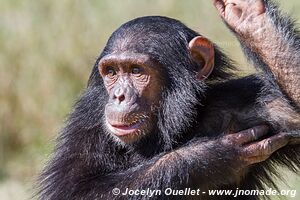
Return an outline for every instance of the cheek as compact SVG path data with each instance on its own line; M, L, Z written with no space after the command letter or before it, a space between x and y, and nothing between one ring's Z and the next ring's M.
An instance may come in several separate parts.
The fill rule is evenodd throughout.
M108 102L105 106L104 111L104 115L106 119L107 117L111 112L110 110L111 106Z
M161 93L161 88L159 84L155 82L153 82L149 84L148 87L145 87L144 94L142 94L146 97L145 98L149 100L149 101L152 105L156 105L160 102L162 91Z
M151 80L150 77L146 76L143 78L136 78L132 79L132 84L133 82L134 87L138 92L140 96L143 96L146 91L147 93L147 89L149 88L151 82L149 81Z
M111 90L112 90L114 85L105 85L106 90L108 95L110 96Z
M155 84L153 83L149 80L150 81L146 83L144 82L135 83L134 87L135 87L139 95L139 96L143 101L144 102L148 102L146 103L152 104L154 99L156 99L157 91L155 89Z
M160 82L148 76L147 78L143 79L143 81L135 81L135 87L138 91L139 95L143 100L148 102L151 104L155 104L160 101L161 95Z
M110 93L110 92L113 88L117 82L118 80L118 76L116 76L113 78L104 77L103 79L105 87L108 93L109 95Z

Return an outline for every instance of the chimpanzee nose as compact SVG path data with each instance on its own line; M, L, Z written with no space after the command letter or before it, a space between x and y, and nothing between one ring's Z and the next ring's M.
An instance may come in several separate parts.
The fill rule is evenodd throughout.
M114 93L114 99L118 100L118 103L120 103L125 100L125 92L124 88L120 87L116 89Z

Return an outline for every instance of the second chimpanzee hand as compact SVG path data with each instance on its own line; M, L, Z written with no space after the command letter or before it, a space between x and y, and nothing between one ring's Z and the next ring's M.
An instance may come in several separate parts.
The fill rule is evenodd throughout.
M261 27L264 21L263 17L266 9L263 0L214 0L214 4L216 8L220 15L228 25L231 29L240 34L244 34L255 31L260 27Z
M236 152L239 158L245 165L244 167L253 164L261 162L268 158L276 151L290 143L294 144L299 143L300 139L300 135L293 133L280 133L273 136L267 137L269 131L268 126L262 125L236 133L222 136L218 139L220 143L226 146L231 145L235 145Z

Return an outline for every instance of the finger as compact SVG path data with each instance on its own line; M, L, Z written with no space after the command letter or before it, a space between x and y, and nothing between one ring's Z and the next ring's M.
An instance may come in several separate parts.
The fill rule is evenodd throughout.
M281 148L285 146L289 143L290 139L289 135L286 133L280 133L276 135L253 144L248 145L244 150L246 157L268 157L276 151Z
M255 9L254 9L258 15L262 13L265 13L266 12L266 8L263 1L257 0L255 0L254 5L255 3Z
M213 3L216 8L221 16L224 17L225 15L225 4L223 0L214 0Z
M233 3L232 3L225 5L225 12L224 10L226 20L229 22L237 22L240 18L242 14L243 11L242 10L239 6Z
M261 137L267 134L269 130L269 127L266 125L259 125L261 126L257 126L250 129L244 130L234 134L228 135L229 139L231 139L238 143L239 144L244 144L249 143L255 141Z

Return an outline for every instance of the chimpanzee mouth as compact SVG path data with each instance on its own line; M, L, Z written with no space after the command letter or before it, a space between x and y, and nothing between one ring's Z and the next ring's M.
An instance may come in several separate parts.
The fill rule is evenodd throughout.
M133 133L134 133L139 130L144 123L145 121L144 119L140 119L140 120L129 123L111 123L107 121L107 126L109 130L110 131L117 136L121 137L124 136L129 135Z

